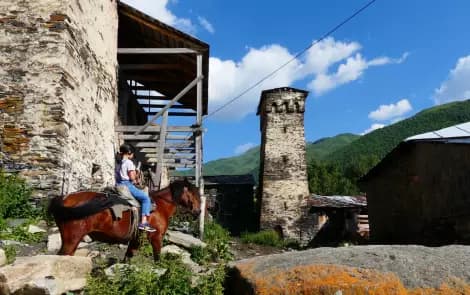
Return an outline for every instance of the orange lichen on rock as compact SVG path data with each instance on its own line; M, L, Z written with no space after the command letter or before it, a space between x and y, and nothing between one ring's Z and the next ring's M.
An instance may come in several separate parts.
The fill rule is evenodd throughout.
M248 262L236 265L240 275L251 288L242 294L274 295L277 294L307 294L330 295L336 294L349 295L470 295L470 285L464 281L457 278L451 280L437 288L419 288L410 290L405 288L403 284L395 274L391 273L384 273L377 270L351 267L336 265L314 265L298 266L284 269L272 268L259 270L255 268L255 264Z
M249 264L244 265L238 265L241 275L249 280L253 286L256 293L261 295L276 294L317 294L321 295L334 294L339 291L344 295L360 295L364 294L377 295L406 295L407 291L397 276L391 273L384 273L374 270L332 265L321 265L301 266L280 270L268 270L257 273L253 272L252 266Z

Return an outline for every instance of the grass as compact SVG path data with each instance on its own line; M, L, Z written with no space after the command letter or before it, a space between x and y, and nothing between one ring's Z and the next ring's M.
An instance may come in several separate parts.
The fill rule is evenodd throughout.
M241 241L244 243L249 243L268 246L279 247L283 247L284 245L283 241L279 236L277 232L273 230L265 230L259 232L253 233L245 232L241 234Z

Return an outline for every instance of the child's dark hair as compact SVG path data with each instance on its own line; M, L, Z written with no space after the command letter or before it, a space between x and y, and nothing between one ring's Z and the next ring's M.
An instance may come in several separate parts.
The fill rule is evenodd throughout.
M123 154L127 154L134 153L134 150L132 146L128 144L122 144L120 147L120 153Z

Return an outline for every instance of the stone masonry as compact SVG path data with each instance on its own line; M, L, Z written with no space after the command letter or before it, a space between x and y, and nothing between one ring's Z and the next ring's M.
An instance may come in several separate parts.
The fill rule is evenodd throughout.
M16 162L30 164L32 168L20 172L35 189L35 198L60 194L63 188L67 192L110 184L113 180L115 131L114 127L117 115L117 73L117 34L118 18L115 0L49 0L19 1L0 0L0 151Z
M306 157L306 148L304 132L304 105L308 92L291 88L279 88L263 91L258 109L258 115L260 115L260 127L262 134L260 161L260 192L261 196L260 223L261 229L274 229L281 232L284 237L296 240L305 245L313 236L314 224L312 215L308 214L307 201L309 196Z

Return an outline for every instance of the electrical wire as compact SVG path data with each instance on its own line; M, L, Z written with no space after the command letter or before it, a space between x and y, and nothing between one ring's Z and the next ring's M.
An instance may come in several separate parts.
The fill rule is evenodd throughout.
M273 76L282 69L289 64L301 56L311 48L318 43L322 41L331 35L354 18L373 4L378 0L372 0L357 10L351 15L338 24L334 27L325 33L318 39L313 42L289 60L281 65L258 81L224 104L204 117L203 120L205 120L216 113L220 111L237 100L250 91L259 85Z

